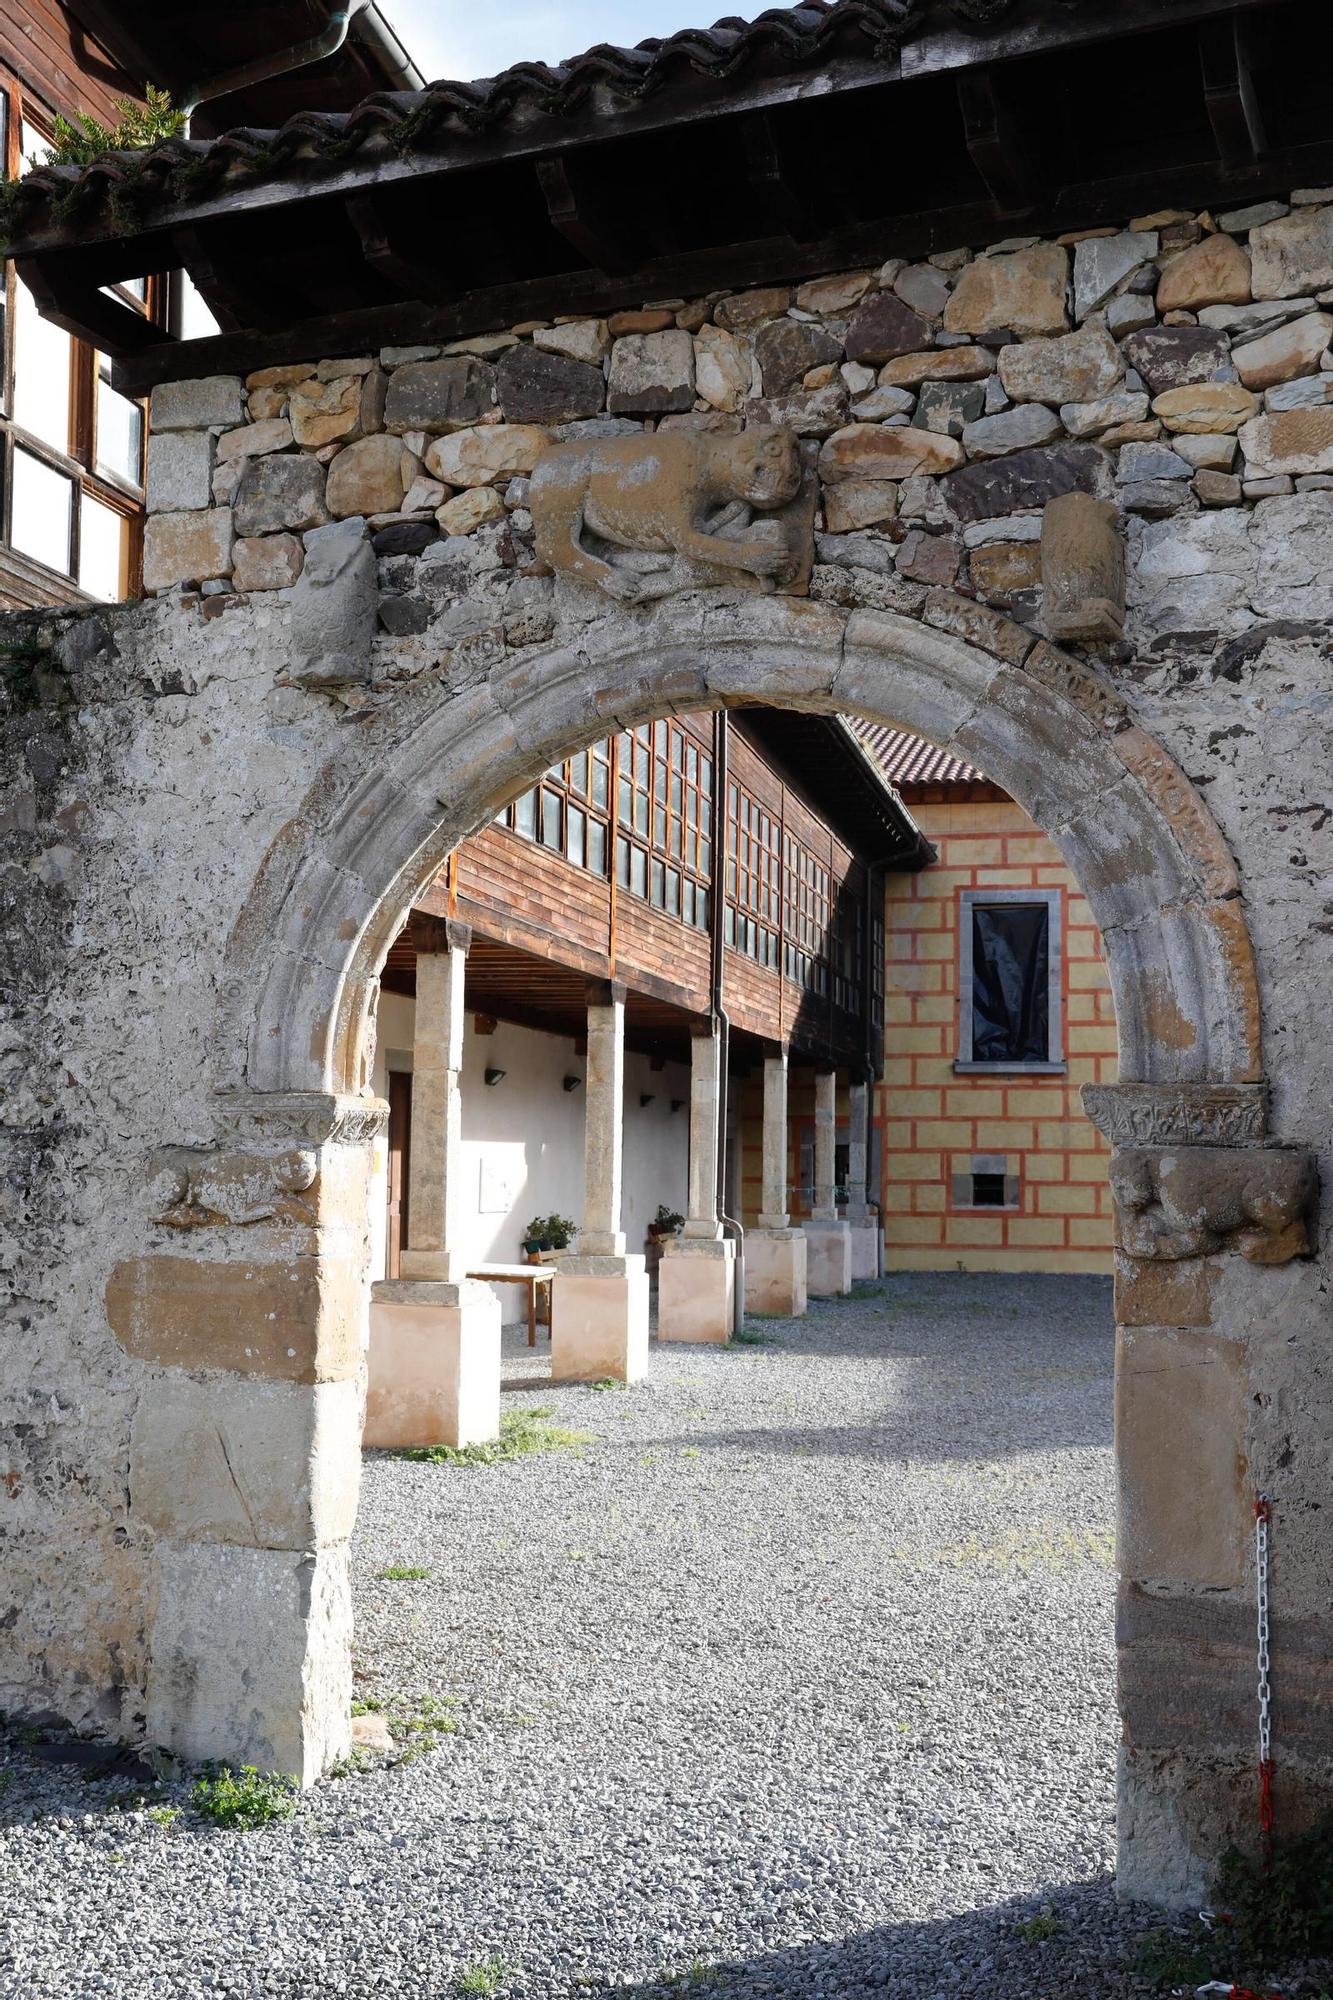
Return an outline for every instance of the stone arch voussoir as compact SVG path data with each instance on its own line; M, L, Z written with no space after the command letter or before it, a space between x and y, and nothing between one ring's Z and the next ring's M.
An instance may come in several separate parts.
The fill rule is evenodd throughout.
M1260 1079L1259 1015L1252 949L1234 864L1222 836L1194 787L1100 675L986 608L941 592L928 601L924 620L803 600L704 594L670 599L644 613L617 607L558 644L477 652L352 736L274 843L230 940L214 1058L219 1087L237 1092L357 1090L363 1025L382 960L407 910L454 846L549 764L604 730L695 707L755 703L854 713L903 726L972 761L1008 790L1058 844L1081 884L1105 939L1118 1017L1122 1082L1191 1085L1253 1083Z

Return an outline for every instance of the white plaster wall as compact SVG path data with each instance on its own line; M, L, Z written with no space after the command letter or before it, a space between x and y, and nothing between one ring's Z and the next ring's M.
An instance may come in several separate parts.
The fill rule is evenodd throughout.
M584 1181L584 1090L564 1091L562 1078L585 1075L586 1065L572 1040L501 1022L490 1035L478 1036L470 1014L465 1028L463 1083L463 1244L470 1263L520 1262L524 1228L531 1217L556 1211L582 1222ZM661 1202L684 1212L687 1197L689 1071L676 1062L654 1071L648 1057L627 1051L625 1065L622 1225L630 1252L642 1251L647 1227ZM390 1052L411 1052L414 1036L414 1001L399 994L382 994L378 1006L374 1089L386 1095ZM385 1188L382 1174L372 1192L372 1253L375 1276L383 1274L385 1259ZM506 1325L524 1319L527 1305L516 1286L497 1286ZM503 1068L505 1080L491 1087L483 1081L486 1068Z

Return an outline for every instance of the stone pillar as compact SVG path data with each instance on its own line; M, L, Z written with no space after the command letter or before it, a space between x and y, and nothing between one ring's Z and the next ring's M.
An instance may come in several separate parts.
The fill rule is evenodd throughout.
M408 1194L408 1232L399 1281L379 1281L372 1287L365 1444L378 1447L462 1445L493 1440L499 1433L500 1361L499 1306L489 1286L466 1280L466 1253L458 1220L466 959L472 935L468 926L416 913L410 925L417 955Z
M849 1087L849 1198L846 1215L851 1241L851 1274L853 1279L876 1279L880 1274L878 1209L872 1209L868 1197L872 1085L868 1080L852 1081Z
M746 1311L769 1316L799 1316L807 1310L807 1242L803 1230L791 1228L787 1200L790 1143L788 1125L788 1057L785 1050L764 1056L761 1206L757 1228L749 1230L746 1241Z
M809 1293L815 1296L845 1295L851 1291L851 1243L849 1225L839 1218L835 1197L837 1073L831 1069L820 1069L815 1076L814 1195L811 1219L805 1226L808 1248L807 1280Z
M624 986L617 981L595 987L588 1001L585 1100L585 1181L584 1220L580 1235L580 1255L622 1257L625 1253L625 1238L621 1228L623 1149L624 1050Z
M644 1255L627 1255L620 1221L623 1147L624 985L618 982L597 982L589 988L585 1102L585 1185L584 1216L577 1252L561 1255L552 1288L551 1327L552 1378L556 1380L641 1380L647 1370L649 1327L648 1282Z
M414 918L412 928L417 954L410 1139L408 1241L401 1257L402 1278L450 1282L463 1277L457 1224L458 1166L461 1143L461 1075L463 1056L465 976L470 929L440 920Z
M1109 1174L1116 1207L1117 1653L1122 1736L1118 1760L1118 1890L1122 1897L1195 1908L1214 1894L1218 1861L1229 1844L1257 1851L1254 1508L1259 1492L1270 1501L1272 1653L1276 1829L1281 1840L1328 1808L1328 1763L1319 1718L1333 1701L1326 1536L1309 1525L1312 1480L1325 1507L1327 1479L1292 1450L1294 1414L1312 1385L1305 1358L1326 1344L1326 1307L1303 1294L1304 1261L1317 1250L1318 1169L1311 1154L1266 1143L1262 1089L1244 1085L1127 1085L1088 1087L1084 1108L1115 1146Z
M735 1302L736 1263L734 1242L724 1237L718 1213L717 1186L724 1080L721 1067L721 1036L715 1023L692 1037L692 1058L689 1141L689 1212L681 1235L663 1243L658 1295L658 1330L660 1339L724 1344L731 1337Z
M310 1092L222 1100L223 1139L211 1150L169 1147L156 1156L146 1190L158 1244L116 1266L104 1295L108 1324L134 1366L136 1398L128 1461L129 1518L137 1537L156 1537L154 1611L148 1639L146 1737L186 1759L257 1765L310 1784L350 1749L351 1621L347 1552L358 1496L369 1246L368 1186L372 1140L388 1109L379 1101Z

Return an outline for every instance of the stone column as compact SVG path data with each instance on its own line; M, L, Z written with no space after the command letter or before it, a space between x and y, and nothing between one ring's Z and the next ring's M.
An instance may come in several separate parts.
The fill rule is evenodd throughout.
M808 1247L807 1289L815 1296L845 1295L851 1290L851 1245L849 1224L839 1218L835 1197L837 1072L824 1067L815 1073L814 1195L811 1220L805 1225Z
M461 1074L463 1058L465 975L470 929L436 919L414 920L412 930L417 952L409 1168L408 1243L401 1256L402 1278L455 1281L463 1275L460 1263L462 1252L456 1220L461 1129Z
M851 1240L851 1268L853 1280L878 1278L880 1271L878 1210L872 1210L868 1197L868 1180L870 1156L870 1118L873 1085L867 1080L852 1081L849 1087L849 1198L846 1214Z
M590 993L587 1014L587 1045L585 1098L585 1174L584 1219L578 1247L582 1256L624 1256L625 1238L621 1228L623 1153L624 1046L624 986L612 981Z
M458 1220L466 958L471 939L469 927L417 913L411 926L417 957L408 1195L408 1242L401 1255L401 1279L373 1285L365 1443L381 1447L478 1444L498 1437L500 1380L499 1303L489 1286L466 1279L466 1255Z
M1255 1751L1255 1501L1262 1492L1269 1503L1277 1838L1296 1831L1327 1797L1326 1737L1318 1721L1333 1701L1325 1532L1311 1527L1310 1503L1327 1508L1326 1462L1312 1468L1293 1447L1294 1419L1313 1383L1304 1358L1326 1345L1327 1306L1302 1292L1300 1277L1315 1252L1319 1194L1316 1157L1267 1141L1262 1086L1123 1083L1085 1088L1085 1109L1114 1146L1109 1175L1116 1208L1117 1654L1122 1734L1118 1757L1118 1892L1128 1898L1196 1908L1214 1892L1218 1859L1232 1843L1254 1853L1258 1845Z
M171 1147L159 1154L145 1189L161 1247L119 1263L104 1295L109 1327L128 1357L136 1392L128 1458L129 1515L136 1541L151 1551L155 1606L147 1638L147 1738L188 1759L255 1765L311 1784L351 1746L349 1545L358 1496L369 1247L368 1188L371 1143L388 1109L379 1100L313 1093L278 1093L220 1101L221 1139L210 1151Z
M763 1087L761 1208L756 1229L749 1230L746 1241L746 1312L783 1317L803 1315L807 1307L807 1242L803 1230L791 1228L787 1200L790 1145L788 1122L788 1055L784 1049L764 1056Z
M621 1223L624 1073L624 985L614 982L596 982L589 987L585 1100L585 1172L584 1215L577 1250L561 1256L552 1289L552 1377L557 1380L639 1380L646 1374L649 1332L648 1282L644 1255L627 1255Z
M735 1303L736 1245L724 1236L718 1213L717 1186L724 1081L721 1065L721 1036L716 1022L693 1034L689 1134L689 1212L681 1235L663 1243L658 1296L658 1332L663 1340L700 1341L724 1344L731 1337Z

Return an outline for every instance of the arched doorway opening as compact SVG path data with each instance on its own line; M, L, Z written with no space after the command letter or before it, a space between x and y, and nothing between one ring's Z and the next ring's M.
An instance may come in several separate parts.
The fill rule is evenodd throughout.
M936 628L894 615L767 598L735 605L686 598L641 615L619 611L581 629L576 643L533 649L413 691L372 749L354 738L275 845L231 940L214 1066L233 1127L270 1147L298 1136L318 1155L321 1232L303 1324L305 1378L316 1384L355 1372L365 1320L363 1235L338 1221L364 1214L368 1131L376 1119L363 1093L378 971L407 911L456 844L553 763L605 727L745 702L881 719L956 750L989 772L1056 842L1082 885L1106 944L1119 1030L1120 1083L1098 1100L1095 1114L1118 1142L1210 1134L1222 1145L1262 1132L1259 1014L1250 943L1234 865L1205 806L1161 746L1137 726L1101 676L976 605L944 610ZM1141 1730L1133 1677L1151 1667L1156 1605L1170 1607L1207 1584L1239 1582L1244 1557L1238 1520L1199 1523L1196 1480L1221 1431L1243 1433L1244 1402L1193 1404L1182 1379L1175 1466L1150 1478L1140 1458L1122 1501L1122 1573L1142 1628L1121 1693L1128 1740L1120 1794L1124 1825L1191 1782L1190 1758L1163 1779L1160 1747ZM261 1754L313 1776L344 1742L348 1690L345 1543L334 1540L311 1553L313 1576L286 1615L286 1679L251 1726ZM238 1752L236 1721L188 1630L168 1615L154 1642L154 1678L164 1691L189 1686L188 1713L157 1703L155 1734L206 1751ZM1197 1878L1195 1830L1185 1823L1144 1864L1158 1893L1183 1894ZM1150 1327L1162 1318L1136 1275L1122 1290L1122 1321ZM329 1476L355 1488L356 1467L345 1450ZM1242 1499L1235 1456L1228 1502Z

